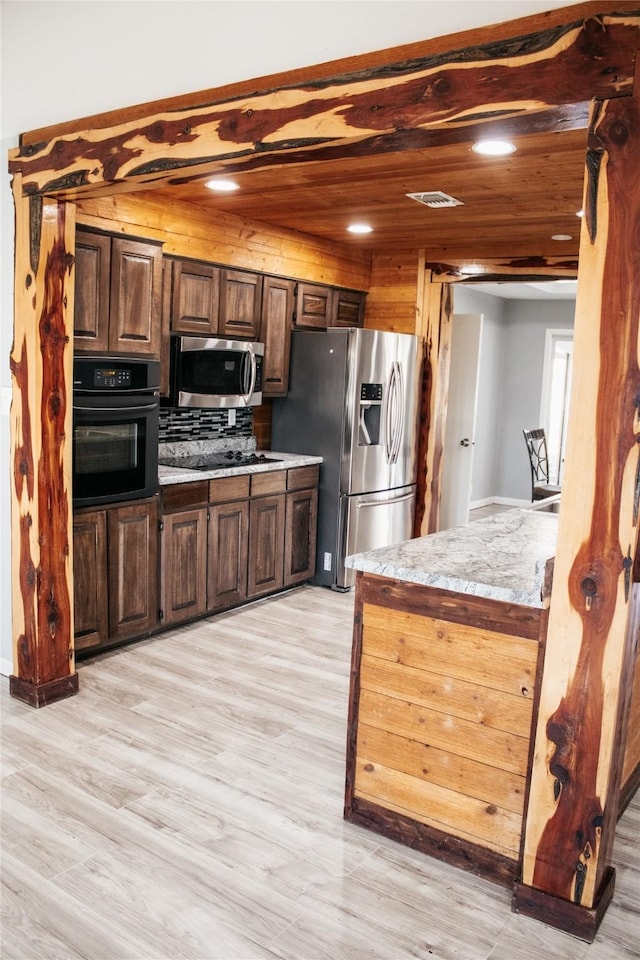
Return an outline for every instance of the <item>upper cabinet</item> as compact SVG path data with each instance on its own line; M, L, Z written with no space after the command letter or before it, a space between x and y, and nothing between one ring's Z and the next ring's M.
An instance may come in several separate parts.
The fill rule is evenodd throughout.
M297 327L316 329L326 329L331 323L334 294L334 289L326 286L304 282L300 282L297 286L296 300L295 323Z
M260 339L265 345L262 385L263 396L286 396L288 388L291 331L294 308L294 297L295 285L294 281L276 277L266 276L263 281L263 292Z
M237 270L223 269L221 275L219 323L218 329L221 335L233 339L241 339L258 340L260 329L263 279L261 275Z
M364 315L366 294L358 291L335 289L332 307L332 326L362 327L364 323Z
M162 244L121 236L110 236L78 228L76 239L74 327L74 351L101 354L126 354L160 358L162 269Z
M365 292L346 290L304 282L297 283L295 318L295 326L300 328L315 329L325 329L332 326L362 326L364 322Z
M172 271L171 328L176 332L193 333L203 335L214 335L218 333L218 321L220 298L220 269L210 264L194 261L182 260L166 261Z
M175 332L208 336L218 336L234 339L258 340L260 329L262 290L262 276L255 273L224 268L208 263L183 259L167 259L171 271L170 330Z

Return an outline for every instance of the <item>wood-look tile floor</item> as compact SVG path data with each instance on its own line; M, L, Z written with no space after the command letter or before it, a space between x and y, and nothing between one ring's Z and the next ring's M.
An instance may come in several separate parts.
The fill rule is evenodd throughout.
M402 960L408 958L451 960L617 960L640 957L640 880L639 845L640 802L636 798L620 822L615 845L616 891L595 942L590 945L510 912L510 892L342 821L344 764L353 596L308 586L81 664L79 695L36 711L9 697L7 678L2 678L2 960L197 960Z

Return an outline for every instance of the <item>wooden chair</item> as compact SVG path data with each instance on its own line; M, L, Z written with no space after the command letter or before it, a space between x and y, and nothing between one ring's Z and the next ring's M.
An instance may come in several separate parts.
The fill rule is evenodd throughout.
M530 462L532 489L531 501L539 501L561 493L561 486L549 484L549 466L548 453L545 432L541 427L530 430L523 430Z

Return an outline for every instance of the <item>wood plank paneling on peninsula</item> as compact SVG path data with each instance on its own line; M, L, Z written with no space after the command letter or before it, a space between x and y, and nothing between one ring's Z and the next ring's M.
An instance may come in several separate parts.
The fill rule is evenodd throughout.
M518 874L525 800L533 746L531 739L548 613L549 588L547 562L554 551L557 517L535 515L528 511L515 511L471 526L360 555L347 562L360 572L357 580L349 724L345 818L507 886ZM501 563L492 552L512 558ZM520 570L514 564L517 557L524 558Z

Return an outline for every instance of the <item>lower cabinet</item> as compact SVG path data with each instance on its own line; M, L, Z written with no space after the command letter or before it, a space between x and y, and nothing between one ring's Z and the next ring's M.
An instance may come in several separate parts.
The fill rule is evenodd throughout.
M114 506L76 511L73 522L74 568L74 632L76 649L81 650L112 644L151 633L158 623L158 497Z
M312 466L218 479L207 481L173 485L163 489L162 556L162 622L164 626L190 620L207 613L225 609L309 579L315 571L318 466Z
M217 610L227 608L241 603L247 598L247 565L249 514L249 502L245 500L235 502L212 504L209 509L208 543L207 558L207 605L210 610Z
M163 520L161 564L162 576L162 618L165 625L179 622L185 619L199 616L206 612L206 561L207 539L207 506L196 509L184 510L177 513L165 515Z

